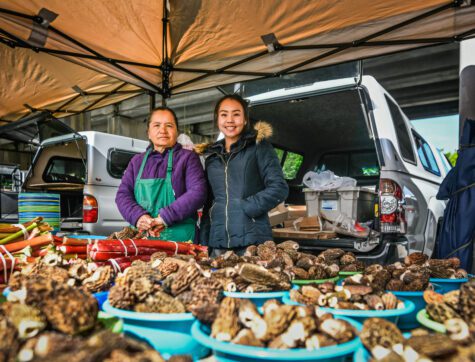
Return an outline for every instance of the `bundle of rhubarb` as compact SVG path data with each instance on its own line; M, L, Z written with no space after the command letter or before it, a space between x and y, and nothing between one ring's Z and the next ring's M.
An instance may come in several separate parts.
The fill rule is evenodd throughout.
M34 256L38 253L40 249L49 245L53 245L53 236L49 231L53 230L47 223L43 223L41 218L39 217L27 223L22 224L8 225L4 224L0 225L0 234L5 237L0 240L0 284L6 284L11 274L16 270L28 263L34 261Z
M195 256L207 252L207 247L186 243L165 241L161 240L135 239L106 239L104 240L93 240L91 244L86 244L88 258L96 263L107 262L111 263L115 267L119 266L122 271L136 260L149 261L152 254L159 252L164 252L168 255L191 255Z
M37 217L28 222L20 224L0 224L0 244L14 243L14 242L26 240L33 238L40 235L46 234L53 230L53 229L48 223L44 222L42 217Z

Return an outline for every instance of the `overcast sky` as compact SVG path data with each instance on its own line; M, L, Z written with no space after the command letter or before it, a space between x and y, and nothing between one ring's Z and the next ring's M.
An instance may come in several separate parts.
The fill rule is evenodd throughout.
M459 115L453 115L451 116L447 116L427 119L413 120L412 123L418 132L430 143L436 147L442 149L447 152L450 151L452 152L458 150L459 126Z

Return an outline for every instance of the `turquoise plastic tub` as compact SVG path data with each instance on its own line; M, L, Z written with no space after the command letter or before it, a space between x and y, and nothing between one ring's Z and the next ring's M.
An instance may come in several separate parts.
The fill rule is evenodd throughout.
M408 292L406 291L390 291L394 294L400 299L409 300L413 302L415 306L414 311L409 314L402 316L401 317L398 324L399 328L405 330L412 329L420 327L420 323L418 322L416 317L419 310L424 309L426 305L426 303L423 298L423 291ZM439 293L442 291L438 284L432 283L435 291Z
M208 348L198 343L191 335L191 327L196 318L190 313L163 314L161 313L140 313L132 311L118 309L111 306L108 300L103 304L103 310L107 313L123 320L123 332L136 338L146 341L155 349L160 352L165 359L177 354L187 354L192 355L195 360L205 357L210 353Z
M458 279L452 279L434 278L430 278L430 282L434 284L435 282L440 288L440 293L444 294L451 291L460 289L461 285L464 283L468 282L470 278L473 278L473 275L470 274L468 278Z
M339 309L323 307L317 307L321 310L332 314L336 316L341 316L348 317L360 323L364 323L367 318L372 318L372 317L385 319L397 324L402 317L411 313L415 311L415 306L413 302L409 300L405 300L401 299L405 305L405 309L396 309L379 311L373 310L355 310ZM302 305L292 300L291 299L288 293L283 299L283 303L291 305Z
M267 300L275 299L282 303L283 298L289 291L277 291L275 292L249 293L237 292L224 292L224 296L228 297L244 299L248 299L252 301L257 307L262 307Z
M326 347L313 351L309 351L305 349L296 349L282 350L240 345L217 341L216 339L210 337L210 328L197 321L193 325L192 330L192 334L195 339L208 348L212 349L216 361L221 362L241 362L245 361L249 362L296 361L320 361L343 362L362 345L358 337L346 343L335 346ZM345 317L336 317L347 321L360 330L362 326L357 322Z

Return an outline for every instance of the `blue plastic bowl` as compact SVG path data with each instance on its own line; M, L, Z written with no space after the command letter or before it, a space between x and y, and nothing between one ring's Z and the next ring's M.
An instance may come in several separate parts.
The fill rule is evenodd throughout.
M313 351L309 351L305 349L291 349L287 350L273 349L241 345L218 341L210 336L210 331L208 327L197 321L193 324L192 331L193 337L202 344L213 350L214 358L219 362L238 362L245 361L249 362L276 361L322 361L343 362L362 345L358 337L348 342L339 345L326 347ZM362 325L346 317L336 317L347 321L361 331Z
M102 307L105 301L107 300L109 291L103 291L105 292L101 292L93 293L93 295L98 302L99 310L103 311ZM7 298L10 292L10 288L8 287L4 289L2 293L5 298Z
M187 354L191 355L197 360L206 356L210 353L209 349L198 343L191 335L191 327L196 318L190 313L176 313L172 314L156 313L140 313L132 311L118 309L111 306L108 300L103 305L103 310L109 314L123 319L123 329L125 333L131 335L136 338L144 340L150 344L153 348L160 352L165 359L167 359L176 354Z
M430 282L434 284L435 282L440 288L440 289L439 293L444 294L451 291L460 289L461 285L469 281L469 279L473 277L474 276L470 274L468 278L458 279L452 279L434 278L430 278Z
M353 362L366 362L371 360L371 355L369 351L362 345L356 350L356 351L353 356ZM410 333L403 333L404 338L406 339L410 338Z
M426 303L423 298L423 291L416 291L412 292L406 291L390 291L394 294L400 299L410 300L414 303L415 309L409 314L400 317L398 324L399 328L405 330L417 328L421 326L416 317L419 310L424 309L426 305ZM441 292L441 288L438 284L432 283L434 290L439 293Z
M262 307L267 300L276 299L280 302L282 302L283 298L289 291L277 291L275 292L250 293L238 292L224 292L224 296L228 297L244 299L248 299L252 301L257 307Z
M96 299L98 302L99 308L102 312L103 308L103 305L107 299L108 297L109 292L108 291L105 291L101 292L93 293L93 295Z
M340 316L349 317L354 320L360 323L364 323L367 318L382 318L397 324L403 315L407 315L411 313L415 310L415 306L413 302L409 300L402 299L405 305L405 309L396 309L379 311L373 310L355 310L339 309L323 307L317 307L321 310L332 314L336 316ZM290 299L290 295L288 294L283 297L283 303L291 305L302 305Z
M69 237L67 238L82 239L101 239L99 240L107 239L107 236L94 235L84 234L70 234L65 236Z

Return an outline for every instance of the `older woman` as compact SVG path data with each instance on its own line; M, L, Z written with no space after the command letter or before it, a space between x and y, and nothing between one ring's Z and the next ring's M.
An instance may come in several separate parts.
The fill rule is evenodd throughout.
M206 172L208 181L211 188L210 197L205 208L201 237L202 242L210 247L212 256L218 255L227 250L233 250L240 255L248 245L259 244L272 239L272 232L268 216L268 211L286 199L288 192L288 186L286 182L276 153L267 138L271 136L272 130L269 124L261 122L255 125L253 130L249 125L247 103L238 95L227 95L217 102L214 115L216 123L224 138L203 150L206 155Z
M159 107L152 111L147 127L147 131L151 144L144 153L134 156L130 162L123 177L116 196L116 203L124 219L141 230L147 231L151 237L158 237L163 240L182 241L197 240L196 226L197 210L202 207L206 199L207 191L206 182L202 165L197 154L192 151L184 149L177 142L178 131L176 115L172 109L165 107Z

